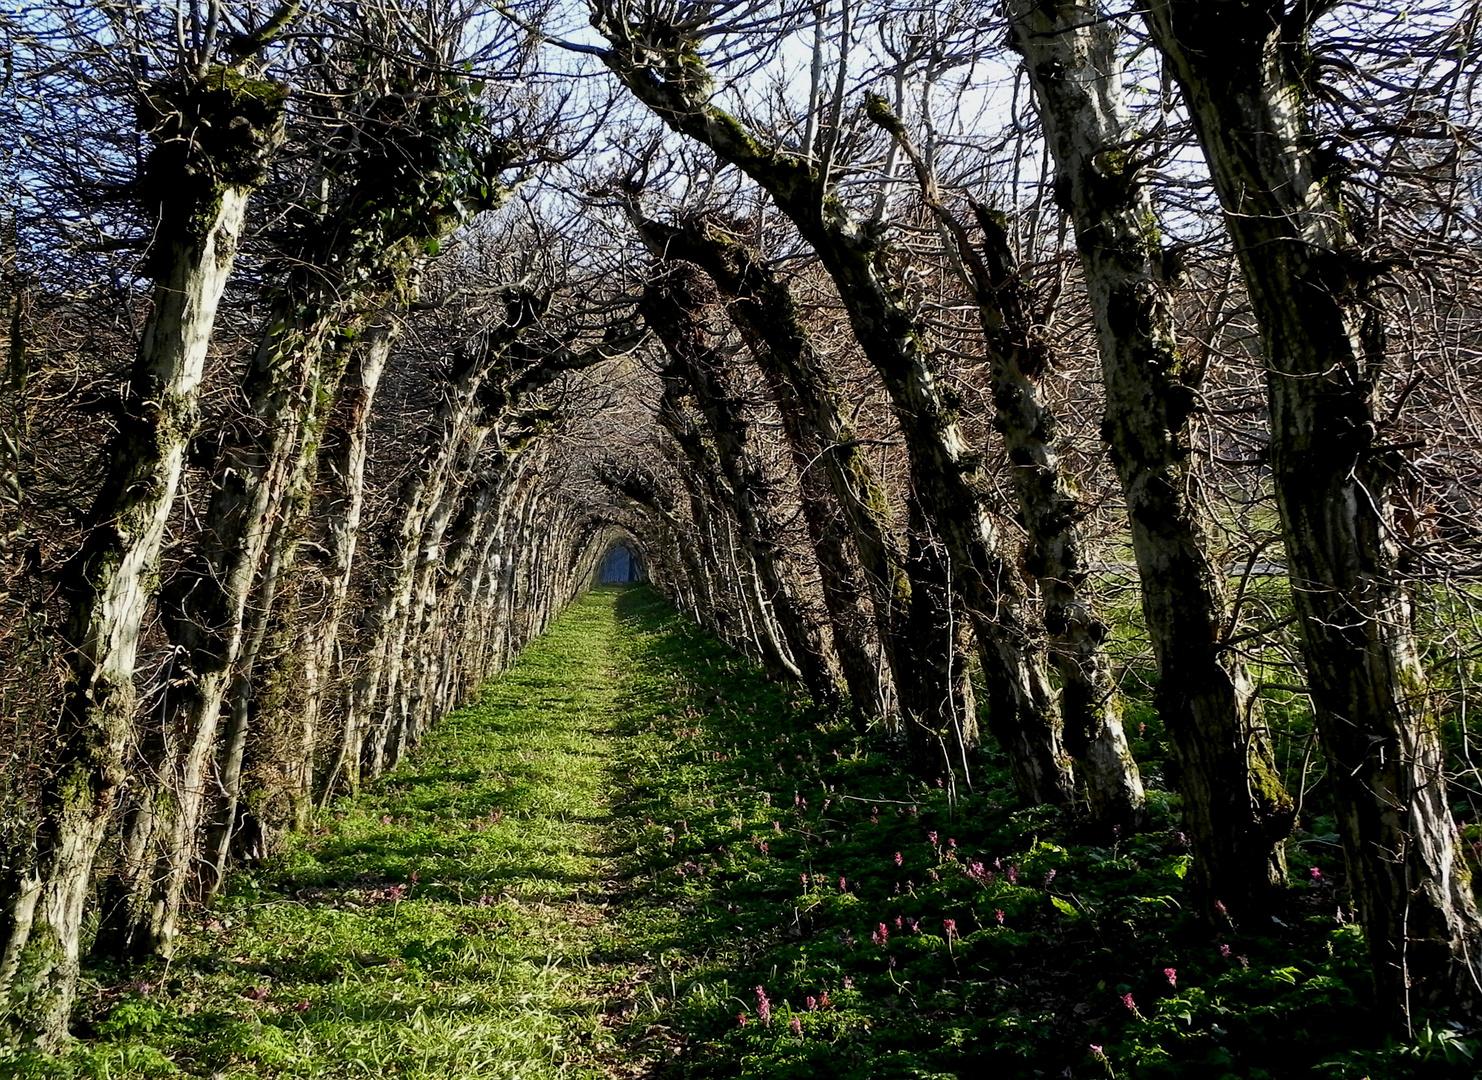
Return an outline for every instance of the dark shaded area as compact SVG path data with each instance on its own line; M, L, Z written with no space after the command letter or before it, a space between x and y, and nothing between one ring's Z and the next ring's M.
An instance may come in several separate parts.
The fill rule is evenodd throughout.
M646 581L646 576L641 559L626 544L619 544L610 550L603 562L598 573L598 583L603 584L625 584Z

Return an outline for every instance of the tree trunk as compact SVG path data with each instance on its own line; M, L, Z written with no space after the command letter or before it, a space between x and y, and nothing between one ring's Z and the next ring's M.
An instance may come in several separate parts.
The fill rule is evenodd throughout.
M370 418L381 377L399 335L395 322L373 328L354 352L341 387L340 399L326 432L318 469L320 482L311 519L319 530L327 597L318 619L306 631L302 648L305 688L301 722L301 741L307 755L293 779L300 800L307 804L313 797L314 767L313 758L327 691L335 687L331 677L354 569L364 500ZM226 823L224 816L218 819L218 830Z
M50 1049L64 1038L79 969L83 915L97 849L110 818L136 722L135 657L166 524L178 489L186 445L194 427L199 385L220 296L232 269L249 193L263 175L264 164L282 140L283 88L218 69L202 79L153 86L149 104L158 111L157 146L147 161L143 187L160 195L159 218L147 263L157 285L119 420L118 432L107 450L108 471L89 515L87 537L72 569L66 637L71 671L63 711L58 769L43 794L30 874L12 908L0 957L0 1011L18 1035Z
M665 374L666 389L660 419L690 457L698 473L711 485L711 495L735 515L743 545L756 567L766 603L775 614L804 685L819 705L828 709L838 703L837 684L815 622L805 610L796 570L790 567L776 518L773 487L748 440L748 419L742 414L739 384L727 360L711 345L712 331L707 319L717 298L715 287L693 262L667 262L645 288L639 311L668 349L672 362ZM678 398L692 393L706 420L715 445L713 458L701 441L698 430L689 427Z
M955 593L946 548L931 535L926 518L913 500L910 508L908 557L904 569L910 583L909 596L902 604L903 630L898 646L903 731L908 751L924 764L939 768L955 784L957 776L970 783L969 756L978 741L976 702L969 671L971 630L960 596ZM1017 757L1007 742L1004 747L1014 765L1035 756ZM1018 725L1007 722L1002 733L1007 738L1014 738Z
M1185 816L1207 911L1218 901L1236 919L1268 912L1285 882L1282 843L1293 821L1294 805L1282 786L1253 689L1239 656L1228 646L1230 613L1221 569L1210 557L1201 502L1190 467L1189 416L1197 397L1197 376L1177 353L1151 199L1130 158L1131 134L1118 82L1105 76L1117 68L1115 24L1099 20L1087 0L1060 0L1053 4L1014 0L1010 4L1015 48L1024 56L1056 168L1056 189L1073 223L1099 339L1106 396L1104 430L1128 506L1145 619L1159 669L1158 705L1179 766Z
M740 331L777 402L800 487L803 510L823 578L823 595L832 619L836 652L854 705L863 717L888 715L895 665L892 658L897 630L890 618L896 586L903 582L898 556L891 550L880 497L861 447L852 439L837 386L811 346L796 305L785 283L753 252L701 218L674 229L633 214L635 223L656 256L696 263L710 276L725 299L727 315ZM874 623L879 643L870 641L869 627ZM852 520L845 508L858 506ZM876 649L883 650L884 673Z
M1271 423L1271 466L1319 736L1331 765L1353 896L1371 949L1382 1008L1406 1023L1416 1004L1454 1004L1473 1019L1482 1014L1482 923L1457 846L1448 804L1439 726L1413 636L1409 591L1400 573L1388 487L1401 461L1380 443L1377 382L1383 363L1383 328L1370 291L1379 269L1365 262L1349 229L1334 178L1322 176L1314 157L1302 56L1308 34L1308 7L1269 3L1247 6L1156 0L1146 10L1147 25L1180 86L1220 197L1265 346Z
M1003 438L1019 519L1027 535L1027 567L1038 587L1049 651L1062 683L1060 706L1067 749L1082 768L1093 820L1108 830L1136 826L1141 822L1145 794L1123 730L1119 695L1104 644L1110 633L1084 589L1088 571L1079 524L1084 514L1060 454L1057 418L1045 399L1040 380L1053 366L1053 351L1043 339L1002 216L975 202L972 206L982 238L981 247L975 246L966 227L948 210L939 193L936 178L883 97L869 95L866 109L871 119L893 136L915 167L923 200L953 242L966 284L975 302L987 347L995 426Z

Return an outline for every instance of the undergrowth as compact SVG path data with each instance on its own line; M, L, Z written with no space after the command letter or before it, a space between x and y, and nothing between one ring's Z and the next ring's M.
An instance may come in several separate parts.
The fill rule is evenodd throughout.
M1292 845L1294 880L1282 920L1211 929L1198 918L1185 883L1191 862L1173 796L1151 793L1152 826L1142 834L1086 843L1053 810L1017 808L1003 763L989 759L972 792L953 801L941 778L914 776L876 739L859 737L847 724L814 714L645 593L631 593L618 606L638 636L630 647L636 705L622 731L633 789L625 808L632 870L652 917L648 950L670 960L665 999L638 1022L667 1024L685 1048L664 1075L692 1080L742 1076L895 1080L958 1077L1471 1077L1474 1045L1438 1018L1420 1018L1412 1041L1389 1040L1367 1017L1367 956L1359 931L1341 914L1340 871L1324 846Z
M408 763L362 796L329 809L283 858L238 878L230 896L198 917L172 965L91 970L75 1051L63 1058L0 1058L0 1067L27 1076L571 1078L654 1075L674 1080L732 1077L812 1077L860 1080L1003 1077L1395 1078L1473 1076L1473 1044L1438 1018L1419 1018L1413 1040L1389 1040L1367 1019L1367 960L1358 931L1342 917L1341 874L1318 847L1293 846L1294 883L1281 921L1210 929L1187 898L1188 853L1173 798L1153 792L1150 829L1089 843L1051 810L1018 808L1001 763L988 756L970 794L906 770L898 754L765 680L750 664L677 616L649 589L590 593L472 706L448 718Z

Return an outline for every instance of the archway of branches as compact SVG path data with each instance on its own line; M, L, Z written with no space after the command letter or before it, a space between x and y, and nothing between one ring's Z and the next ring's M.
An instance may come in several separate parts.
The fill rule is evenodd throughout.
M186 22L84 2L3 24L26 93L9 101L3 267L8 375L0 392L0 688L15 750L4 767L1 989L18 1029L59 1046L85 956L168 956L183 917L249 855L303 827L326 802L388 771L594 582L646 580L687 617L912 763L968 790L985 751L1005 756L1020 800L1117 837L1146 824L1145 770L1179 789L1202 919L1266 919L1286 901L1286 846L1317 800L1345 847L1352 912L1368 936L1381 1011L1398 1024L1426 1003L1475 1019L1482 929L1455 820L1476 810L1470 749L1479 548L1476 6L1234 5L1158 0L1131 14L1076 1L924 9L896 4L632 5L386 8L215 4ZM1164 734L1156 762L1137 761L1125 720L1150 715Z

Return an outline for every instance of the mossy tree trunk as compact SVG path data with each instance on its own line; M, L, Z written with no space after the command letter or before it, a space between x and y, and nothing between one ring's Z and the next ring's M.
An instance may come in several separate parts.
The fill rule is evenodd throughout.
M392 322L374 328L356 345L319 452L318 477L310 519L317 534L317 558L312 565L323 579L324 602L304 627L300 652L304 686L299 737L302 753L290 777L294 799L306 806L314 799L315 755L327 694L333 691L336 653L355 567L365 495L365 473L368 456L370 420L380 380L398 337L398 324ZM230 847L230 829L236 818L236 808L223 806L216 816L209 850L216 866L215 883L221 883ZM231 760L223 760L223 802L233 802L240 793L240 764L235 788L231 783Z
M1072 222L1099 338L1106 398L1103 428L1127 503L1145 620L1159 669L1158 704L1178 765L1185 817L1208 915L1217 901L1236 919L1267 913L1285 881L1282 842L1291 828L1295 807L1281 783L1251 681L1237 652L1228 645L1232 629L1222 569L1212 557L1197 483L1188 461L1192 443L1188 421L1198 396L1197 374L1178 352L1171 324L1170 299L1151 199L1134 157L1134 139L1117 78L1117 24L1097 19L1095 6L1083 0L1048 3L1014 0L1009 4L1014 46L1024 57L1056 169L1055 189Z
M404 633L404 618L411 599L421 539L429 519L457 472L457 464L471 434L488 428L478 422L484 407L479 398L491 380L497 380L508 364L507 353L544 313L547 297L515 290L506 296L504 317L498 326L458 347L447 366L434 425L423 433L419 467L411 469L396 498L400 511L393 526L383 531L372 557L375 565L385 567L374 585L373 599L361 621L361 632L367 643L358 669L345 692L343 722L337 753L326 782L326 798L341 787L357 791L366 765L377 771L384 758L385 741L400 675L400 658L395 641Z
M307 505L317 447L344 370L350 339L373 323L383 310L410 301L419 264L472 212L498 204L506 193L497 180L506 154L499 144L458 172L443 169L443 143L465 139L467 118L450 121L444 111L457 104L438 90L419 93L364 91L361 152L336 161L329 180L336 191L324 215L307 229L242 385L250 416L220 454L202 531L185 566L162 593L166 626L191 675L167 688L145 765L151 775L131 815L129 849L144 856L110 885L96 949L114 955L169 954L185 886L198 852L197 836L213 786L210 779L223 702L238 679L250 679L259 636L252 622L268 618L277 576L294 555L273 545L297 538ZM253 589L259 585L258 605L251 607Z
M1080 523L1085 512L1061 453L1058 419L1045 396L1042 380L1054 365L1054 352L1038 329L1038 319L1002 216L977 203L971 204L980 236L979 244L944 202L931 169L883 97L869 95L866 107L870 119L889 133L915 167L923 200L953 244L955 257L976 306L987 347L995 426L1003 438L1018 517L1027 537L1026 568L1037 585L1049 652L1061 681L1060 707L1067 749L1076 761L1087 791L1092 819L1106 830L1137 826L1142 818L1145 792L1123 730L1120 697L1105 644L1110 633L1086 588L1088 569Z
M822 577L823 596L831 616L835 649L854 707L862 718L883 716L892 695L896 627L889 618L897 588L908 588L882 512L883 503L860 444L852 437L839 389L812 346L790 289L759 255L703 219L693 219L676 228L633 215L636 225L655 255L692 262L709 274L725 300L725 311L741 334L776 401L799 483L803 511Z
M145 93L139 114L156 145L146 162L142 186L156 217L146 267L155 282L152 304L118 417L117 432L106 451L107 472L88 516L86 539L69 572L69 613L65 631L70 675L60 725L61 744L54 778L44 790L31 867L11 910L0 960L0 1014L19 1037L53 1048L64 1038L76 983L83 932L83 907L90 885L95 854L111 817L115 794L126 776L125 756L136 731L135 659L166 525L178 488L188 441L194 429L199 387L220 298L231 272L248 199L282 138L283 87L216 68L204 75L155 84Z
M1329 760L1354 901L1369 943L1382 1008L1406 1026L1414 1006L1450 1004L1474 1019L1482 1012L1482 925L1449 810L1439 723L1417 652L1408 586L1400 570L1389 487L1402 462L1384 443L1379 394L1384 362L1383 317L1370 293L1381 268L1366 262L1350 229L1336 180L1322 174L1308 122L1310 70L1304 63L1310 24L1323 7L1269 2L1244 5L1155 0L1145 10L1146 26L1181 89L1220 199L1265 347L1271 434L1270 461L1319 738Z

